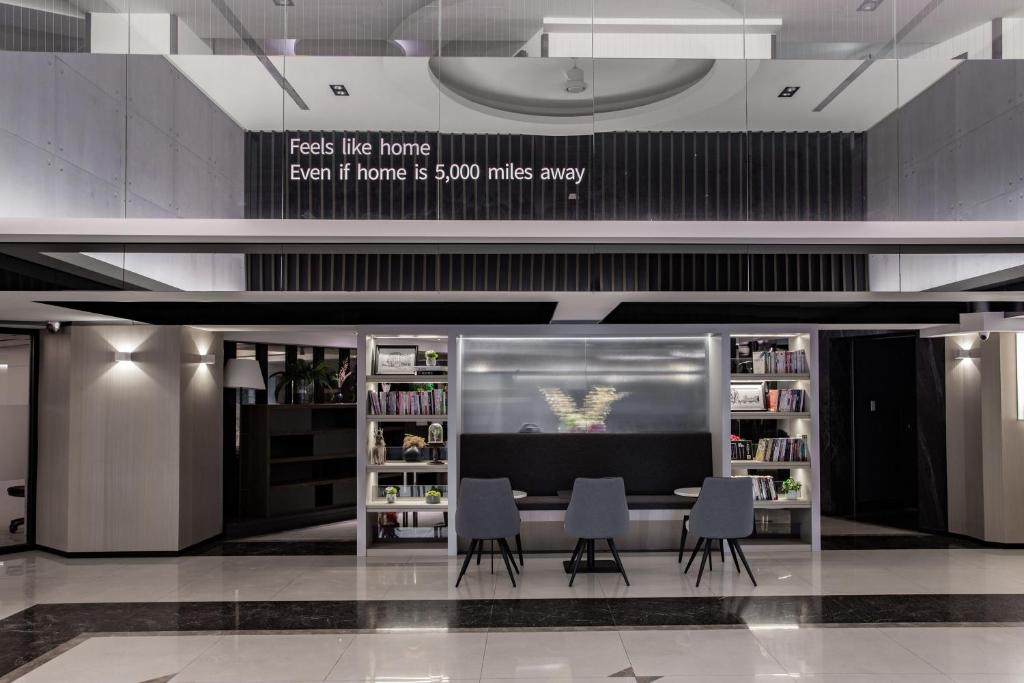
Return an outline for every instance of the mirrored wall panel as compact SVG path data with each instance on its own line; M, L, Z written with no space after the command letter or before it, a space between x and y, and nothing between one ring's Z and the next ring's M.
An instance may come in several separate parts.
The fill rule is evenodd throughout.
M680 338L468 338L462 339L462 431L470 433L541 432L612 432L619 433L708 431L708 341L706 337Z

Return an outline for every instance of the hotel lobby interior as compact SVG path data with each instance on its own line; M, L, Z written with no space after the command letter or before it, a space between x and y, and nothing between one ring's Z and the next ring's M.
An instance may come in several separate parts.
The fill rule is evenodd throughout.
M45 683L612 681L711 683L1024 683L1024 4L1019 0L0 0L0 680Z

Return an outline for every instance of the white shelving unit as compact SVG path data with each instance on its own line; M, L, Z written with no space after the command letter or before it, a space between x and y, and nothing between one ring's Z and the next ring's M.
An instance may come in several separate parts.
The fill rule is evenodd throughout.
M817 379L818 375L817 328L806 327L783 331L732 331L727 339L723 339L724 351L729 357L727 374L728 384L739 383L764 382L779 388L799 388L807 392L806 402L807 410L800 412L753 411L731 411L728 386L724 392L723 413L728 418L729 430L725 435L723 471L739 476L751 473L788 471L790 476L802 484L800 498L793 500L754 501L755 515L762 524L769 512L789 515L789 523L799 525L800 541L783 545L772 539L763 541L773 548L788 547L792 549L820 550L820 512ZM749 421L763 421L793 437L804 438L808 457L807 461L787 462L768 462L748 460L731 460L730 434L750 428L744 425ZM788 351L803 350L807 358L808 371L800 373L736 373L732 363L733 341L785 342ZM754 537L749 544L755 548L760 542ZM778 515L772 514L773 523Z
M399 513L404 528L421 513L441 513L447 520L451 502L446 496L437 503L427 503L424 497L400 497L392 504L378 494L380 475L402 475L402 486L416 486L419 474L444 474L450 484L450 464L455 448L448 447L448 460L443 463L388 461L383 464L370 464L369 457L378 425L408 425L411 430L439 422L445 429L445 439L449 441L453 394L449 374L425 369L414 374L373 374L377 345L412 346L447 349L448 334L370 333L360 335L366 374L360 380L359 420L361 431L359 436L360 450L358 456L359 498L357 551L359 555L385 553L422 554L446 554L450 549L443 536L437 535L432 538L425 534L408 542L375 542L374 531L379 513ZM370 413L368 391L378 391L381 384L401 385L420 384L446 384L449 414L413 415L375 415ZM397 447L400 443L388 442L389 447Z

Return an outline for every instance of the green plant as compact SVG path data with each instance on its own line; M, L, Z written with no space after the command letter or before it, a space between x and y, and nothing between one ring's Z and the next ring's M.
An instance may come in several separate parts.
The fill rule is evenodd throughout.
M284 370L272 374L271 378L279 378L276 390L276 398L280 402L283 390L286 386L291 386L297 394L299 386L308 385L312 390L317 387L330 388L334 386L335 377L333 371L322 361L313 362L302 359L287 364Z
M426 497L429 498L434 498L434 497L438 498L442 497L442 492L436 488L432 488L426 492Z
M385 488L385 494L388 495L397 495L398 493L398 488L394 486L389 486Z
M425 358L436 360L439 356L439 352L432 350L427 350L424 354Z
M790 478L782 482L781 488L783 493L787 494L791 492L799 492L802 488L802 484L794 479Z

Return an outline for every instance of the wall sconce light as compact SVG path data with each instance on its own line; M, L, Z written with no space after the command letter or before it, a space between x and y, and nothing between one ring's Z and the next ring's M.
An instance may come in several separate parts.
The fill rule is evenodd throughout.
M9 367L7 363L0 363L0 371L6 371L8 368Z
M208 353L206 354L201 354L199 357L199 364L211 365L216 362L216 355L212 353Z
M981 359L981 352L980 348L971 348L969 349L960 349L954 357L955 360L960 361L971 359Z
M121 362L132 361L134 360L132 352L124 351L115 351L114 356L115 362Z

